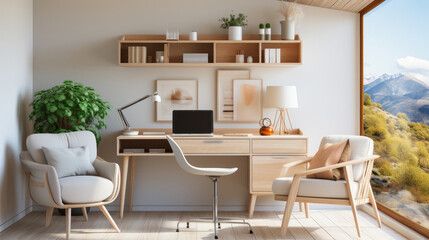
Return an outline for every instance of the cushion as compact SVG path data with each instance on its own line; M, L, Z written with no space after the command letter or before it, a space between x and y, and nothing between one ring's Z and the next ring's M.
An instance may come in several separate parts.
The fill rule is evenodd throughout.
M343 152L338 163L340 163L348 161L350 158L350 142L348 139L347 142ZM339 169L333 169L332 172L334 180L345 179L344 167Z
M319 146L322 146L327 143L335 143L347 140L347 138L350 142L351 153L350 154L350 160L360 159L369 157L373 155L373 148L374 144L372 139L364 136L348 135L332 135L328 136L324 136ZM360 181L363 175L364 165L366 163L359 163L361 164L356 164L352 166L353 173L353 177L354 181Z
M87 146L72 148L42 147L44 153L48 164L55 168L58 176L58 178L77 175L96 175L95 169L90 161L89 154L89 150Z
M59 179L59 181L61 188L61 196L64 203L89 203L100 202L108 198L113 192L113 183L109 180L105 178L97 176L72 176Z
M346 145L347 141L336 143L328 143L322 146L312 159L311 158L309 169L315 169L335 164L337 164L339 161ZM326 171L308 175L307 178L311 178L328 179L332 180L333 178L332 170L328 170Z
M322 179L315 179L301 178L301 179L298 191L298 196L305 197L333 198L343 199L348 198L347 188L345 180L338 180L338 181ZM282 177L274 180L272 186L272 190L274 194L279 195L288 195L290 187L292 183L293 177ZM352 181L352 194L354 198L357 194L358 190L358 184L359 183Z
M89 146L89 151L90 161L92 162L96 159L97 153L97 148L96 141L95 137L93 133L89 131L76 131L78 132L60 133L53 134L51 133L39 133L30 135L27 139L26 144L28 150L32 158L35 162L43 164L47 164L45 156L43 152L42 147L57 147L68 148L84 146Z

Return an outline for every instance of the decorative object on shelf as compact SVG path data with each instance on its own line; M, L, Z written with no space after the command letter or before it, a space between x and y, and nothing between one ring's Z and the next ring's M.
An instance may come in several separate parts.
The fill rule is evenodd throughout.
M178 41L179 39L179 31L175 31L169 32L167 29L166 34L166 40L173 41Z
M272 123L270 118L264 118L260 120L259 123L261 127L259 131L260 135L264 135L268 136L273 135L274 132L272 128L271 129Z
M236 56L236 63L244 63L244 50L238 50Z
M247 79L241 80L233 79L233 121L250 122L258 122L262 115L262 79Z
M193 41L197 41L197 32L195 31L193 31L189 33L189 40Z
M218 20L221 22L220 28L224 29L228 29L228 40L242 40L242 27L247 26L247 16L242 13L239 13L237 17L234 13L231 13L229 17L225 18L225 17Z
M247 63L253 63L253 57L252 56L248 56L247 59Z
M164 61L164 56L163 58L164 54L164 51L156 51L155 54L156 54L156 58L154 59L156 59L156 63L163 63ZM162 62L161 60L161 56L163 57Z
M265 48L264 51L264 63L281 63L281 49L279 48Z
M265 26L265 40L271 40L271 27L270 23L266 23Z
M128 63L146 63L147 51L146 47L144 46L129 46L128 49Z
M265 31L264 24L260 23L259 26L259 40L265 40Z
M233 79L250 79L250 70L217 70L217 121L235 121L233 118L234 107L233 104Z
M36 92L33 101L30 105L33 109L29 116L30 120L34 120L34 133L60 133L84 130L88 130L94 133L98 144L100 141L100 137L99 130L107 126L104 118L109 115L109 111L112 107L109 103L102 100L99 95L94 92L94 88L85 86L80 83L76 83L70 80L66 80L62 85L55 86L49 89Z
M300 5L294 2L290 2L282 0L282 4L281 13L284 17L285 19L284 21L280 21L281 27L281 34L282 40L294 40L295 38L295 27L298 21L303 17L303 13L302 9Z
M123 107L117 109L121 122L124 128L123 135L132 136L138 135L139 133L139 131L134 130L130 130L130 126L128 121L122 111L129 107L130 107L146 99L151 98L154 103L157 102L161 102L161 98L156 91L153 94L147 95L132 102L128 104Z
M208 63L209 54L207 53L184 53L183 56L183 63Z
M198 110L198 80L157 80L156 83L157 87L157 91L163 100L162 102L157 104L157 112L156 110L157 121L172 121L172 110Z
M287 108L298 108L298 101L297 97L296 86L267 86L265 96L264 107L269 108L277 108L274 123L274 132L276 131L278 126L279 135L288 134L293 132L287 129L286 123L286 119L285 115L286 113L292 131L293 129Z

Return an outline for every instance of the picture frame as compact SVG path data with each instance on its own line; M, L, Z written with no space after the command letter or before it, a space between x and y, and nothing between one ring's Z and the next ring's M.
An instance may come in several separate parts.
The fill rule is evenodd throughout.
M233 105L233 79L250 79L250 74L251 74L250 70L217 70L217 99L216 104L217 114L217 122L236 122L233 117L234 106Z
M156 80L156 88L158 93L161 98L161 102L158 102L156 106L156 122L167 122L172 121L172 110L198 110L198 80L163 80Z
M263 95L263 83L262 79L239 79L241 80L233 79L233 120L241 122L259 122L263 115L262 103Z

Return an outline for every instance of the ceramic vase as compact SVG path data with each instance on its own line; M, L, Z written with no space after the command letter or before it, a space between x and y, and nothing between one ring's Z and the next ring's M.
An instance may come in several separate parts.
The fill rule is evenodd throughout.
M281 27L281 36L282 40L294 40L295 38L295 21L293 20L288 20L286 21L280 21Z
M242 27L240 26L230 26L228 29L228 40L242 40Z

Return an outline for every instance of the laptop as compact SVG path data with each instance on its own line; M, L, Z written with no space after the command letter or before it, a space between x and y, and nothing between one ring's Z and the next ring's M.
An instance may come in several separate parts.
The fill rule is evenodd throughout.
M173 136L213 136L213 110L173 110L172 124Z

